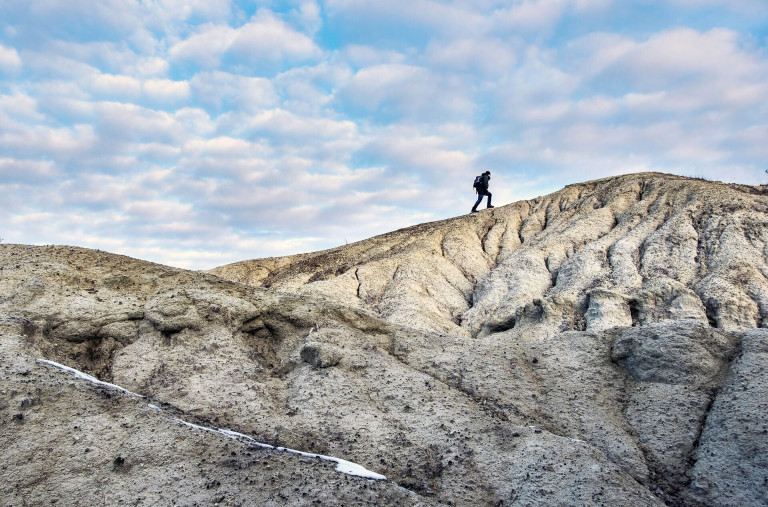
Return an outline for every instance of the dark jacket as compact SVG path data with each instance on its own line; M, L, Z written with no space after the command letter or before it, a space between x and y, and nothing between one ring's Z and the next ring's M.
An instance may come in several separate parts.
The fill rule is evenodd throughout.
M477 192L479 193L483 193L487 191L488 192L490 175L483 173L481 176L481 180L479 184Z

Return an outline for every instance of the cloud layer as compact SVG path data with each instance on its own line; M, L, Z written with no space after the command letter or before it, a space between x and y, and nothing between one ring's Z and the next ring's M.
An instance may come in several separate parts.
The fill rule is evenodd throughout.
M183 267L204 268L243 259L327 248L401 227L465 213L474 201L470 182L480 170L491 169L494 200L500 204L552 191L572 182L647 169L751 184L768 183L768 52L768 7L761 1L677 0L673 2L597 0L435 0L157 1L13 1L0 3L0 236L5 242L78 244Z

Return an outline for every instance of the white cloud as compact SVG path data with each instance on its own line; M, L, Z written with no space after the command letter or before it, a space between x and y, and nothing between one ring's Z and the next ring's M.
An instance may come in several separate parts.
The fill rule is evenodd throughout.
M159 162L174 162L182 152L181 148L175 145L151 142L146 143L139 143L136 148L137 155Z
M33 51L24 51L24 63L26 68L33 73L38 80L75 80L86 79L90 76L97 75L101 73L99 69L87 63L65 56L54 53L48 53Z
M316 65L295 67L277 75L271 82L280 93L283 108L296 114L311 117L326 116L335 117L332 103L335 91L347 83L354 75L349 66L341 61L334 60L323 62Z
M92 93L96 94L103 97L120 98L134 100L138 99L141 93L141 81L131 76L104 74L99 74L84 80L84 83Z
M711 79L757 78L764 75L768 69L759 55L744 50L740 45L741 37L738 33L725 29L713 29L703 33L689 28L679 28L652 35L644 42L636 42L631 39L613 34L594 34L571 43L571 48L577 56L580 52L586 57L576 60L574 67L579 66L597 79L616 79L625 76L631 80L634 86L651 89L674 85L681 80L690 78Z
M134 61L121 67L122 73L143 77L158 76L162 76L167 74L169 70L169 63L163 58L155 56L149 56L147 57L139 57Z
M238 28L233 28L228 25L207 25L202 27L201 31L172 47L169 53L173 60L190 60L195 61L208 68L214 68L218 66L222 57L226 54L230 54L246 62L279 62L283 60L305 60L318 57L321 53L310 37L295 30L269 12L262 9L249 22Z
M20 69L22 65L22 61L17 50L14 48L5 46L0 43L0 72L13 73Z
M78 42L70 40L54 40L46 41L45 52L50 55L54 55L90 65L107 74L119 74L135 76L152 76L168 71L168 66L164 59L153 54L159 48L155 47L147 49L148 54L138 53L123 41L115 42L103 41Z
M93 129L90 125L76 125L72 127L62 127L58 128L36 125L23 130L12 132L0 132L0 151L22 155L26 157L46 157L63 158L78 157L83 155L93 147L96 140Z
M514 0L510 6L493 11L493 19L497 30L507 31L509 30L531 32L552 28L569 10L578 11L591 11L605 8L611 4L613 0Z
M148 50L155 46L151 32L172 36L180 31L184 31L187 24L206 20L210 22L223 22L231 17L231 0L121 0L105 2L95 1L84 1L36 0L32 2L10 2L7 12L19 28L20 33L24 31L35 37L46 38L50 27L55 27L58 38L65 40L81 38L84 32L92 39L120 42L128 40L143 50Z
M328 17L337 18L338 22L358 27L371 28L363 32L367 36L376 31L396 30L404 26L418 32L426 31L431 34L462 36L473 34L482 34L490 28L490 21L485 12L478 12L478 8L475 4L461 5L456 2L444 2L433 0L328 0L323 7Z
M187 107L176 111L173 116L179 123L183 124L187 131L191 134L199 136L204 136L211 135L215 130L215 124L211 120L210 116L203 109Z
M132 181L133 172L126 171L115 175L92 173L79 174L76 178L69 179L61 183L55 190L50 188L46 189L52 193L56 192L56 202L60 208L74 214L74 210L83 210L81 227L87 227L92 222L95 227L107 221L115 221L115 216L120 215L128 204L139 199L146 199L148 194L153 194L152 190L144 188ZM95 217L87 216L94 212L102 212L103 216ZM135 160L128 166L135 170ZM127 215L119 219L124 222L129 219Z
M44 120L44 116L38 111L38 103L36 99L26 94L17 92L11 95L0 95L0 120L3 120L4 128L6 129L10 128L11 118L24 122L39 122Z
M503 74L509 72L514 66L517 59L514 48L510 44L499 39L474 39L460 39L449 41L432 41L426 49L426 59L433 65L444 68L465 71L479 71L485 74Z
M749 55L739 49L739 34L725 29L715 29L702 33L689 29L677 29L655 35L646 42L636 46L624 57L636 78L646 74L678 77L698 73L708 76L733 76L754 75L764 69Z
M224 136L208 139L197 139L187 142L184 146L185 152L211 154L225 157L257 157L264 153L264 146L259 143L254 143L238 138Z
M77 1L64 3L57 0L36 0L38 1L19 3L18 12L20 19L25 18L38 21L43 26L47 26L52 23L61 26L66 30L75 31L82 28L102 30L105 34L120 35L130 32L131 28L139 24L140 4L134 1L104 2Z
M195 75L190 82L191 91L200 102L219 108L226 104L233 109L251 111L274 105L279 101L279 97L272 82L268 79L249 77L221 71L202 72Z
M30 87L41 103L52 97L69 100L86 100L90 98L89 93L82 88L78 82L64 79L47 79L30 83Z
M346 86L339 91L337 98L342 104L389 121L405 117L412 119L433 120L472 115L475 108L471 95L471 90L467 89L465 83L451 79L422 67L398 64L385 64L365 68L358 71Z
M730 30L717 29L701 32L686 28L679 28L654 34L642 41L611 34L594 34L571 43L564 56L572 73L582 79L578 89L579 95L596 94L607 112L613 109L613 117L624 116L620 123L632 126L650 126L673 118L689 129L710 123L733 130L753 123L768 112L768 85L764 78L768 73L768 60L739 34ZM723 147L686 149L687 139L679 139L681 146L676 155L668 151L669 159L680 160L684 155L697 156L702 160L724 160ZM577 114L588 115L584 107L587 99L582 99L576 106ZM710 138L709 145L715 146Z
M321 29L322 25L321 9L317 2L313 0L305 0L307 1L302 1L298 8L288 13L286 17L295 24L301 27L307 34L314 34Z
M59 121L74 124L83 124L93 121L94 104L88 100L83 100L77 97L84 92L77 87L78 91L69 96L65 94L57 93L47 96L43 93L38 95L40 96L39 102L41 108L49 115L56 118ZM50 87L42 86L41 89L45 89Z
M153 220L159 217L163 217L163 223L177 230L185 226L181 225L185 223L189 226L198 227L194 225L196 221L196 214L191 203L182 203L163 201L145 201L128 202L124 211L131 216L135 220Z
M506 9L499 10L495 13L495 17L502 28L509 29L538 30L549 27L557 21L562 15L568 3L566 0L523 0Z
M237 36L237 30L227 25L215 25L213 26L204 26L200 32L175 45L170 49L169 54L172 60L191 60L196 61L201 65L205 67L214 68L218 66L221 55L225 53L231 46Z
M323 5L326 15L340 24L364 28L362 40L368 40L372 45L377 39L391 37L388 31L400 33L405 26L408 32L406 36L418 41L421 34L426 34L428 39L462 39L488 36L492 34L517 35L523 32L537 34L544 29L550 29L568 13L587 15L610 6L614 0L478 0L474 1L458 0L447 1L431 0L329 0Z
M160 0L159 2L155 2L150 11L151 15L159 14L166 18L185 20L194 17L205 19L225 20L231 15L231 0Z
M528 121L534 124L552 122L561 118L571 109L571 96L579 90L580 81L578 77L564 72L554 63L552 55L537 48L528 48L525 53L525 60L512 72L495 81L488 82L484 91L490 106L489 115L493 123L517 129Z
M57 175L59 172L51 161L30 160L6 158L0 158L0 180L7 184L13 182L40 183Z
M727 0L671 0L671 3L690 8L700 8L719 7L739 13L754 15L764 14L768 13L768 4L763 0L741 0L737 1Z
M339 121L327 118L310 118L302 117L281 109L274 109L261 112L255 116L242 117L236 114L237 121L241 126L233 128L239 131L260 133L265 136L276 138L280 140L289 140L294 143L299 144L308 142L312 139L330 139L339 140L347 138L354 138L357 134L357 126L354 122L346 120ZM227 118L226 122L231 122L233 118Z
M190 84L186 81L174 81L166 79L153 79L142 82L142 88L144 95L154 101L163 102L179 102L187 99L190 94Z
M142 107L134 104L117 102L100 102L95 105L95 112L98 116L97 125L98 134L103 143L128 143L148 141L172 144L182 142L188 135L185 128L172 114Z
M768 142L765 141L768 139L768 123L761 125L755 125L734 133L734 146L745 154L749 159L762 160L764 167L760 168L768 171Z
M619 34L606 32L596 32L568 42L565 47L566 51L565 58L566 62L570 63L570 67L582 74L588 76L597 74L609 66L619 61L637 45L631 38Z
M380 132L358 151L360 155L379 164L386 164L389 174L418 175L420 183L438 187L452 182L466 174L471 174L474 162L474 156L456 148L457 142L440 135L426 134L415 128L392 128Z
M575 103L575 107L578 113L586 117L596 119L609 117L620 112L620 103L615 99L610 97L599 95L595 95L581 100ZM637 103L642 103L642 100L638 100Z
M382 64L401 64L406 62L407 55L393 50L384 50L370 46L354 44L343 47L341 51L348 60L356 67L367 67Z
M251 21L239 29L236 37L232 44L231 51L239 54L247 60L257 61L261 59L278 60L285 59L307 59L319 56L321 51L313 42L311 38L290 28L287 24L266 11L260 11Z

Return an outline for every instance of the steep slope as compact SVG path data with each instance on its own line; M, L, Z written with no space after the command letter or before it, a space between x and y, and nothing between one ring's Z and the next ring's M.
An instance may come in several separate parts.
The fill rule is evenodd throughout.
M520 326L550 334L567 330L602 329L616 325L644 324L690 317L722 329L741 330L765 326L768 310L765 255L768 242L768 203L763 188L723 184L649 172L577 184L547 196L441 222L417 226L331 250L287 258L244 261L211 270L226 278L283 291L326 296L375 311L389 322L472 337Z
M638 174L573 185L555 194L468 216L417 226L324 252L238 263L205 274L172 269L114 255L73 248L0 245L0 309L3 356L12 375L2 381L0 445L9 450L9 460L30 463L22 472L4 470L4 498L45 494L47 503L68 480L85 489L98 487L89 477L65 472L72 456L66 429L84 416L98 422L106 441L91 444L101 460L85 461L82 470L95 470L100 481L139 495L127 482L145 479L115 468L111 438L120 442L120 456L148 453L140 437L132 441L113 422L121 419L174 446L192 430L166 416L247 434L259 441L344 458L388 477L384 482L352 477L341 482L327 466L293 460L258 447L260 467L222 455L221 435L201 431L200 441L152 462L186 466L186 476L155 476L179 504L203 501L363 504L546 505L727 505L764 504L768 499L765 431L768 337L766 327L766 203L761 188L734 186L656 174ZM103 388L83 387L33 359L39 357L59 361L146 396L166 411L147 415L146 403L111 391L112 410L94 401ZM29 453L44 418L54 421L60 432ZM206 495L209 476L223 477L220 496ZM250 444L239 442L234 454L257 452ZM57 472L44 477L34 474L51 462ZM250 483L231 469L246 466Z
M652 482L673 501L706 501L706 493L694 500L691 483L704 421L746 330L766 327L768 287L768 208L765 188L730 185L660 174L636 174L572 185L548 196L442 222L417 226L324 252L292 258L246 261L212 270L221 276L283 291L320 296L373 311L389 322L429 331L479 339L446 354L424 347L406 355L419 358L419 368L428 372L436 357L461 364L438 374L459 377L462 388L491 401L504 410L510 407L527 422L544 425L554 432L588 440L643 483ZM643 351L638 361L669 361L667 373L635 378L623 362L628 351L618 353L615 346L627 343ZM507 370L525 357L538 359L526 372ZM654 341L670 334L670 343ZM669 436L658 440L660 430Z
M255 426L235 422L255 416L259 395L268 392L271 375L260 373L260 363L269 361L280 343L266 331L265 325L278 327L301 321L295 300L280 300L265 293L251 298L244 289L214 278L105 253L76 248L0 245L0 353L3 368L0 380L0 445L3 449L1 497L6 505L252 505L284 505L289 502L371 506L381 501L395 505L426 505L430 503L388 481L369 480L337 472L333 462L270 449L251 440L275 446L299 447L301 451L327 451L319 442L281 435L277 419L263 426L267 432L251 431ZM74 377L35 358L45 358L87 371L105 380L123 383L144 396ZM236 315L238 334L219 335L223 322ZM227 414L245 393L231 390L249 391L237 418ZM213 431L218 428L248 430L249 436ZM284 383L275 379L275 396L285 389Z

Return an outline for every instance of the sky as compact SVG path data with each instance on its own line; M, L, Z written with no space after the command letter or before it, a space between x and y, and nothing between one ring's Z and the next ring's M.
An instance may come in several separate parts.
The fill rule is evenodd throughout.
M657 171L743 184L768 184L768 0L130 0L0 0L0 241L7 243L77 245L189 269L206 269L241 260L322 250L412 225L466 214L474 203L473 176L489 169L495 206L550 193L572 183L633 172Z

